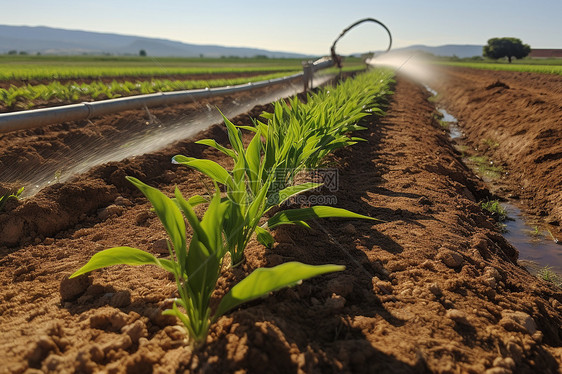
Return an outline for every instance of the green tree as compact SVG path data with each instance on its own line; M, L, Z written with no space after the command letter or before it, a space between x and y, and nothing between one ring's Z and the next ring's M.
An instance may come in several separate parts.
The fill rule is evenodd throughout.
M529 54L531 49L529 45L523 44L521 40L517 38L506 37L502 38L493 38L488 40L488 44L483 47L483 56L493 59L498 59L504 57L508 58L510 64L513 56L517 59L525 57Z
M139 52L139 56L144 57L148 56L147 55L147 52L143 49L142 48Z

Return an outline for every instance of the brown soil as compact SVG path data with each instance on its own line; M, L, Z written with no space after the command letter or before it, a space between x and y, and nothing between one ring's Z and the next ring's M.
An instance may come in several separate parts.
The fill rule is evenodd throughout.
M504 186L503 195L520 198L532 213L544 217L547 223L560 227L562 222L562 76L530 73L520 73L453 68L442 68L440 72L441 79L433 86L442 95L441 104L459 119L459 124L466 136L468 142L477 153L486 154L497 164L501 165L508 173L509 186Z
M363 372L516 373L559 372L562 368L562 290L534 277L516 263L518 253L496 232L493 220L481 211L477 202L489 194L462 161L434 117L435 113L423 88L399 77L385 118L368 118L363 124L369 128L357 134L368 140L338 152L330 162L339 169L339 190L334 193L338 205L385 221L377 224L357 221L322 220L313 224L313 229L283 228L274 231L278 242L271 251L252 241L247 249L247 260L243 267L227 270L219 283L218 294L257 267L295 260L313 264L333 263L346 265L345 272L319 277L245 305L218 320L203 348L194 350L185 345L175 320L159 315L175 294L175 285L163 271L150 267L117 267L95 272L79 283L62 280L101 249L126 244L158 254L165 233L146 200L123 179L130 174L169 193L177 184L186 196L204 191L198 174L168 162L177 153L227 162L221 155L185 140L161 151L120 162L103 165L67 183L50 187L22 204L15 203L0 218L3 239L15 231L14 241L0 253L0 363L0 372L106 372L110 373L241 372ZM217 125L196 138L211 137L226 143L225 130Z

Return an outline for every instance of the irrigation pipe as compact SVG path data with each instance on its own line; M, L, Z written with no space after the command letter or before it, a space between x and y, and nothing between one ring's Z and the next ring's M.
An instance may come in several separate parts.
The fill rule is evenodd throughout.
M5 133L13 131L40 127L52 124L73 121L84 120L99 116L133 109L170 104L174 104L212 97L242 92L275 85L302 78L303 73L299 73L290 76L234 86L178 91L140 95L128 97L76 104L47 108L0 114L0 133ZM332 60L324 60L314 63L314 71L334 65Z
M341 58L337 55L335 50L337 42L350 30L355 27L362 23L367 22L373 22L378 24L384 28L388 34L389 38L389 43L385 53L391 49L392 45L392 36L390 30L381 22L373 18L364 18L354 23L342 31L341 33L333 43L330 49L331 53L332 59L339 68L341 68Z

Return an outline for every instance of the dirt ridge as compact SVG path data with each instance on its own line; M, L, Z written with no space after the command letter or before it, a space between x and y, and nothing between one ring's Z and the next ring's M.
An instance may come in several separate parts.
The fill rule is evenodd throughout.
M531 73L517 73L459 68L443 68L439 71L441 79L433 84L439 93L441 104L457 118L467 141L477 153L488 155L497 164L501 165L509 174L508 183L503 185L503 195L521 199L529 211L544 218L546 222L552 225L551 230L562 237L562 76Z
M337 152L330 164L339 170L339 190L334 192L338 205L385 221L375 224L362 221L325 220L314 223L311 230L284 227L274 231L277 242L271 251L252 241L247 250L247 262L241 267L227 270L219 282L218 295L254 268L295 260L313 264L334 263L347 265L346 272L319 277L245 305L221 318L213 325L206 345L196 351L185 345L176 321L158 313L169 305L175 286L166 273L151 267L136 268L120 267L95 272L84 282L69 285L61 280L99 250L117 245L133 245L156 254L165 233L145 199L123 181L123 175L134 175L170 194L175 184L188 196L203 191L199 174L165 162L176 153L209 157L221 163L226 160L218 153L184 141L162 151L120 163L105 164L73 183L111 186L104 196L114 198L111 211L91 211L70 227L36 243L23 243L0 254L0 335L4 336L0 344L0 373L47 372L208 372L212 373L269 371L275 373L365 372L508 373L560 372L562 365L562 290L534 277L516 263L518 253L495 230L495 222L480 209L477 200L489 194L464 164L435 119L435 110L423 88L399 77L385 118L369 117L363 123L368 129L356 134L368 140ZM226 140L223 129L217 126L204 135Z

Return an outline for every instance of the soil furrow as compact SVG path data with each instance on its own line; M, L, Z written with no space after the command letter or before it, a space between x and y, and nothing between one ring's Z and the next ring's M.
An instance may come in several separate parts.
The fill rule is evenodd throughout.
M218 296L255 268L295 260L313 264L333 263L346 265L345 272L319 277L244 305L213 324L206 346L195 351L185 345L176 320L159 315L175 294L175 285L165 272L149 267L117 267L95 272L83 283L60 282L98 250L119 245L132 245L156 254L164 252L164 231L145 199L122 179L131 174L170 193L176 184L186 196L206 192L199 174L168 162L177 153L198 157L205 156L226 164L225 158L187 140L156 153L101 166L52 192L40 195L15 210L37 203L45 209L85 204L92 194L101 201L62 230L45 237L30 238L9 249L4 247L0 260L0 336L1 372L22 373L30 368L54 372L263 372L429 372L456 373L558 372L562 363L562 291L534 277L516 263L518 253L495 230L495 222L481 210L477 202L489 193L463 164L436 120L425 89L399 77L385 117L367 117L357 135L368 140L337 152L328 165L339 172L337 190L322 189L322 196L334 196L338 206L384 220L375 224L361 221L319 220L309 230L299 227L282 227L273 232L277 242L271 251L252 241L246 251L248 259L243 266L227 270L219 282ZM226 141L224 130L219 125L198 136Z
M562 77L554 75L526 73L517 73L454 68L441 68L440 73L441 80L434 82L434 88L439 92L442 105L459 119L459 124L473 150L471 153L487 155L510 175L504 178L500 192L505 197L520 198L530 212L544 218L546 222L552 225L551 230L560 237L562 230Z

